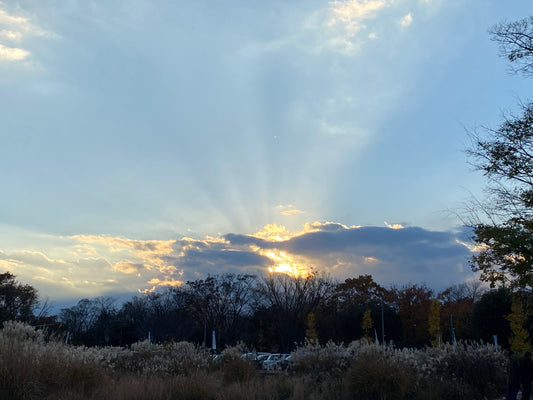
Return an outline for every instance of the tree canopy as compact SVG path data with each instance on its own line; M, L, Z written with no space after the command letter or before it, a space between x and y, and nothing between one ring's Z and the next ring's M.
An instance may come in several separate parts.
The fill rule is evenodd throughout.
M480 271L482 280L490 283L492 287L504 285L514 288L529 289L533 288L533 274L531 268L533 264L533 102L522 105L521 116L508 116L498 129L485 129L482 134L473 133L473 146L468 152L474 164L488 179L489 200L482 207L484 218L477 219L474 224L474 240L479 251L472 257L472 267L474 271ZM513 65L515 70L527 75L533 73L533 17L515 22L499 24L491 29L493 40L499 43L501 52Z
M13 320L28 322L34 317L33 313L39 302L37 290L31 286L22 284L16 281L15 276L8 272L0 273L0 324L6 321Z

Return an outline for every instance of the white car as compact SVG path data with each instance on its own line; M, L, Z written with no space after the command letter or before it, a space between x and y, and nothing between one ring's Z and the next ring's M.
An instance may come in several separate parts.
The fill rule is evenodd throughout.
M282 365L284 360L291 355L287 354L274 353L272 354L271 354L264 360L262 364L262 368L269 371L274 370L282 369Z

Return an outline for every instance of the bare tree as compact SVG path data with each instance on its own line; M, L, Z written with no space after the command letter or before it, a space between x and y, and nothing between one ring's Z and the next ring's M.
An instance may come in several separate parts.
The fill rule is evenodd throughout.
M507 58L512 64L512 70L527 75L531 75L533 71L533 17L529 17L518 21L507 23L501 23L494 26L489 31L492 35L492 40L499 43L501 55Z
M279 341L282 349L289 350L293 343L303 341L306 326L305 322L308 314L315 311L318 306L324 304L334 293L335 283L327 277L314 274L304 277L295 277L284 274L274 273L262 278L260 290L264 305L271 313L274 319Z

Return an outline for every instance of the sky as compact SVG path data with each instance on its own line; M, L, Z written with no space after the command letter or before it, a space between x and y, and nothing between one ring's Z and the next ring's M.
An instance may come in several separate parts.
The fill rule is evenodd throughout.
M340 281L368 273L381 285L425 284L436 291L478 277L470 270L471 235L457 216L472 196L482 198L485 178L470 165L464 150L471 144L467 132L482 127L498 127L506 113L516 112L531 93L533 80L509 72L509 66L488 34L490 26L531 16L530 0L343 0L270 1L64 0L2 0L0 8L0 272L9 271L54 303L87 297L136 295L223 273L277 273L304 274L312 269Z

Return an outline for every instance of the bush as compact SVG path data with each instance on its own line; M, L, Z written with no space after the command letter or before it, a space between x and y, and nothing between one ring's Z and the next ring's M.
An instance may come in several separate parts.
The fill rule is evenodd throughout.
M373 355L365 354L354 360L346 375L346 388L348 398L360 400L395 400L412 399L417 381L415 372L409 365L392 360L380 355Z
M415 399L418 400L470 400L474 399L474 391L470 386L458 380L445 380L434 378L429 378L422 381L419 385Z
M223 376L223 380L224 384L228 384L236 382L242 382L250 380L256 376L257 370L255 366L251 363L245 360L238 358L232 358L234 359L225 360L222 368Z
M461 342L454 346L449 346L442 350L442 354L439 360L435 363L434 370L437 374L447 381L458 381L471 388L472 395L472 399L494 398L504 391L506 386L506 361L502 353L495 352L492 346Z

